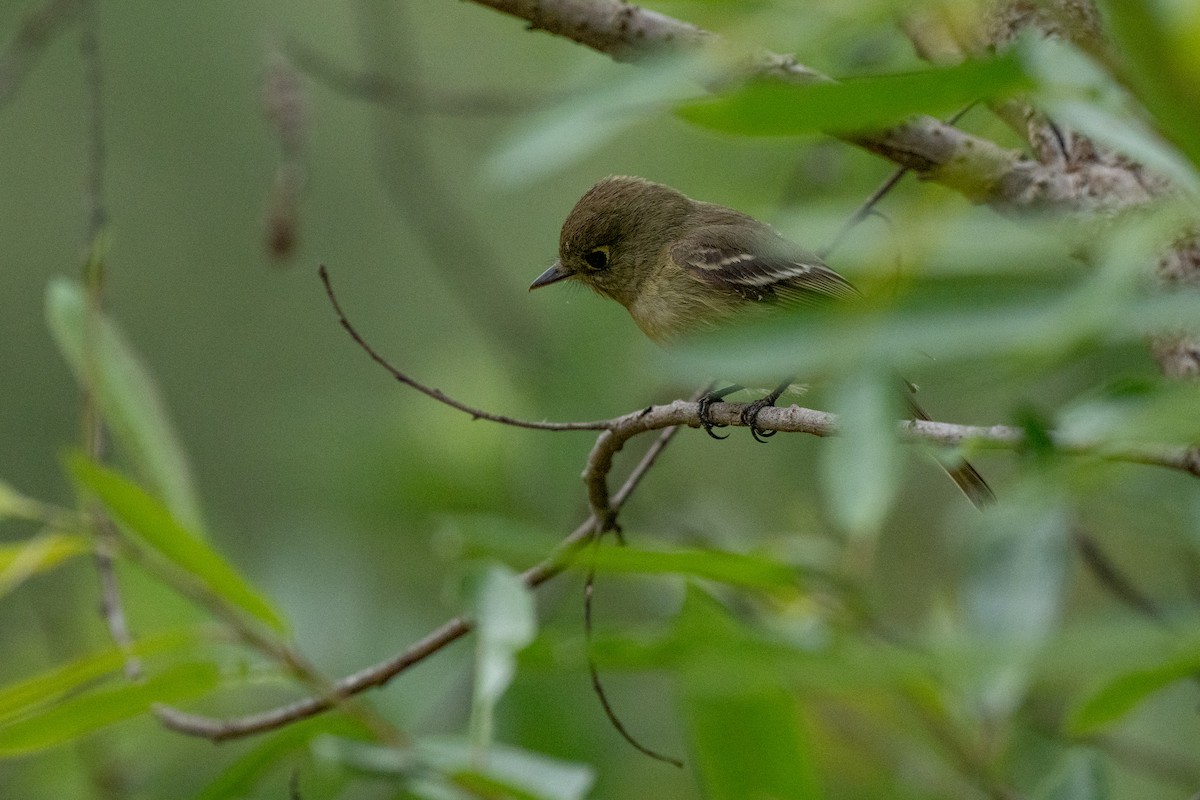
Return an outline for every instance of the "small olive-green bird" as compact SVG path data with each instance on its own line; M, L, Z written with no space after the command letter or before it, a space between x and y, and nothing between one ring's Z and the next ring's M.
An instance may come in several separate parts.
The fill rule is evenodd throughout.
M734 209L692 199L670 187L632 176L613 176L594 184L573 207L561 229L558 259L530 285L531 290L571 278L622 304L642 331L655 342L665 343L690 332L714 327L763 307L814 305L853 298L859 294L849 282L826 265L820 257L778 234L772 227ZM979 506L994 499L989 486L968 462L943 466L972 502ZM766 397L748 405L741 418L757 439L768 434L754 424L759 411L777 401L790 379ZM709 394L701 404L701 419L710 435L713 424L707 417L707 407L740 386ZM909 396L909 407L915 418L929 419Z

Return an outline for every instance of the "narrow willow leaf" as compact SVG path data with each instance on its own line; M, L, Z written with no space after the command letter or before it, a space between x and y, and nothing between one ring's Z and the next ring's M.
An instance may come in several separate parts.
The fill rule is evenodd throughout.
M1033 800L1107 800L1112 796L1103 758L1095 751L1084 748L1072 748L1066 752L1063 758L1053 771L1034 793Z
M586 157L663 107L696 93L697 79L712 71L696 55L683 53L644 63L637 71L613 78L606 68L602 77L574 81L561 102L543 111L527 115L499 146L485 166L485 174L493 183L508 187L525 185L562 169Z
M863 369L851 375L839 386L833 401L839 414L839 435L829 441L824 455L823 472L826 493L833 515L843 527L853 534L870 536L881 526L897 495L901 460L896 421L900 417L897 398L904 385L885 373Z
M145 657L190 647L197 640L194 634L183 631L162 634L138 640L128 650L114 647L87 656L32 677L0 687L0 724L27 713L38 706L47 704L96 680L120 671L129 656Z
M41 503L22 494L6 482L0 481L0 519L13 518L47 522L49 515L45 506Z
M50 570L74 556L91 550L88 539L80 535L57 533L44 533L26 540L0 545L0 597L6 594L32 576Z
M40 712L0 725L0 756L11 756L29 753L67 743L114 723L144 714L157 703L176 703L206 694L217 686L220 675L218 668L210 663L183 663L175 665L143 682L103 688L80 694Z
M418 742L417 748L427 762L453 777L456 784L470 788L474 786L499 790L499 796L528 797L537 800L583 800L594 783L595 777L592 769L586 765L562 760L511 746L494 746L482 757L464 741L451 738L432 738ZM498 796L489 792L479 792L473 796Z
M1023 700L1033 667L1033 656L1046 644L1059 624L1066 592L1070 553L1070 516L1067 508L1056 498L1052 481L1041 475L1022 487L1011 487L1001 502L977 518L977 528L968 535L967 574L964 591L964 610L969 632L975 640L993 642L1000 646L993 659L974 676L973 683L979 705L998 717L1011 713Z
M921 113L938 115L955 111L968 104L982 100L1000 98L1032 88L1032 82L1023 71L1016 57L1010 54L988 60L970 61L962 64L917 72L851 79L841 83L793 85L771 80L755 81L719 98L686 102L676 110L680 117L699 126L738 135L779 136L869 130L892 124Z
M1070 730L1079 734L1091 733L1122 717L1150 695L1177 681L1193 677L1200 672L1200 654L1191 653L1154 666L1125 673L1113 679L1088 699L1072 716L1069 723Z
M754 680L714 681L711 673L703 669L688 669L681 672L688 736L704 796L713 800L744 800L748 798L775 798L779 800L807 800L820 796L815 767L815 754L797 698L783 687L794 685L783 670L755 669ZM677 625L691 638L704 639L730 633L735 626L705 595L694 589L689 591Z
M77 483L97 497L116 521L130 534L168 560L200 580L206 588L223 601L247 612L278 631L286 631L286 625L278 612L249 582L199 536L178 521L164 504L118 473L95 463L81 454L69 457L68 466Z
M1183 50L1187 45L1173 34L1172 25L1164 18L1168 11L1166 4L1136 0L1104 0L1106 24L1119 47L1135 92L1154 116L1157 124L1190 159L1194 165L1200 165L1200 94L1196 89L1195 75L1181 67L1185 59Z
M417 740L411 748L393 748L332 737L323 737L314 742L314 750L318 756L369 774L408 778L410 790L420 796L461 797L456 787L467 789L466 797L500 797L536 800L583 800L594 783L594 771L586 765L564 761L507 745L494 745L482 754L472 743L456 737L430 737ZM430 769L446 780L430 783ZM432 789L435 793L427 795L425 789Z
M536 617L532 595L516 574L509 567L493 564L483 569L471 586L470 599L472 614L476 621L476 654L474 690L471 721L472 739L479 748L486 748L491 743L494 708L516 674L516 654L533 640L536 633Z
M352 740L370 738L371 732L363 722L338 714L328 714L291 724L266 738L229 764L196 795L195 800L223 800L230 798L253 796L255 788L265 775L297 751L306 748L315 737L325 735L345 737Z
M602 572L637 574L675 574L707 579L726 584L765 589L795 588L799 578L796 568L763 558L728 552L693 550L657 551L627 547L601 549L594 555L595 568Z
M46 313L49 326L57 344L80 384L94 393L105 422L122 452L128 456L139 474L166 503L176 518L196 529L201 527L200 508L185 455L154 379L116 325L106 317L89 311L82 286L78 282L60 278L50 282L46 297Z
M779 800L811 800L820 797L815 768L815 754L796 699L781 688L773 692L716 694L690 693L687 699L688 730L704 796L713 800L743 800L747 798L775 798Z

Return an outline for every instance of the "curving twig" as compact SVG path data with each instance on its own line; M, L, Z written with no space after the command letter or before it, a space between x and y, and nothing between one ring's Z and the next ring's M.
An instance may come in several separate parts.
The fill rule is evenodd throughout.
M420 382L394 367L369 344L354 327L342 309L334 291L325 266L321 265L318 271L328 297L338 317L339 322L352 338L373 360L387 371L398 381L450 407L468 414L474 419L481 419L526 429L558 431L579 430L606 430L610 423L606 420L587 422L553 422L525 420L486 411L463 403L434 388Z
M597 519L611 524L611 506L603 479L611 468L613 458L629 438L644 432L675 426L701 427L699 403L682 399L608 419L582 422L558 422L527 420L493 413L465 403L419 381L393 366L363 338L346 316L334 292L326 268L322 265L318 271L340 323L353 339L372 359L400 382L448 406L479 419L526 429L553 431L602 431L588 458L584 479L588 487L589 503ZM968 445L979 448L1016 450L1025 445L1025 433L1021 428L1004 425L978 426L919 419L897 421L901 440L950 448ZM1165 467L1200 476L1200 451L1189 447L1162 445L1109 445L1102 442L1075 441L1050 433L1051 442L1062 454L1095 456L1106 460ZM788 407L763 407L755 423L763 431L802 433L823 437L838 434L838 418L832 413L793 405ZM740 415L747 404L720 402L709 406L711 421L734 428L746 426Z
M181 733L206 738L215 742L239 738L276 729L331 709L341 701L369 689L382 686L394 677L449 645L472 630L475 622L461 614L449 620L396 655L331 683L327 692L259 713L228 719L221 719L170 709L158 709L157 716L166 727ZM533 589L557 576L569 566L579 550L591 540L597 528L597 517L589 516L562 540L551 555L523 572L520 577L526 586ZM677 431L678 427L666 427L647 451L612 499L613 508L618 509L626 502Z

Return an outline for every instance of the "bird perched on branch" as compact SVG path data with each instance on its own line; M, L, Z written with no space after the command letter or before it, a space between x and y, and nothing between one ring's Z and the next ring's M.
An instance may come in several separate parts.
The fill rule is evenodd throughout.
M642 331L655 342L667 343L683 334L716 327L764 307L817 305L854 298L859 294L849 282L826 265L820 257L778 234L772 227L734 209L692 199L670 187L632 176L613 176L594 184L573 207L561 229L558 259L530 285L531 290L571 278L622 304ZM990 501L993 496L984 479L965 461L945 469L976 506ZM790 378L765 397L746 406L741 417L757 440L772 434L758 428L755 421L763 408L773 405L791 382ZM711 392L701 403L701 423L711 436L714 424L709 415L709 406L741 386ZM913 417L928 419L922 410L908 397Z

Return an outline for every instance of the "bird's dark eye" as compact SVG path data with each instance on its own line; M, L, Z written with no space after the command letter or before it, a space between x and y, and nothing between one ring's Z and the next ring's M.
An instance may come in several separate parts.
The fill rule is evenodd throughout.
M609 255L608 248L606 246L593 249L587 252L583 257L584 261L593 269L600 270L607 268L609 261Z

